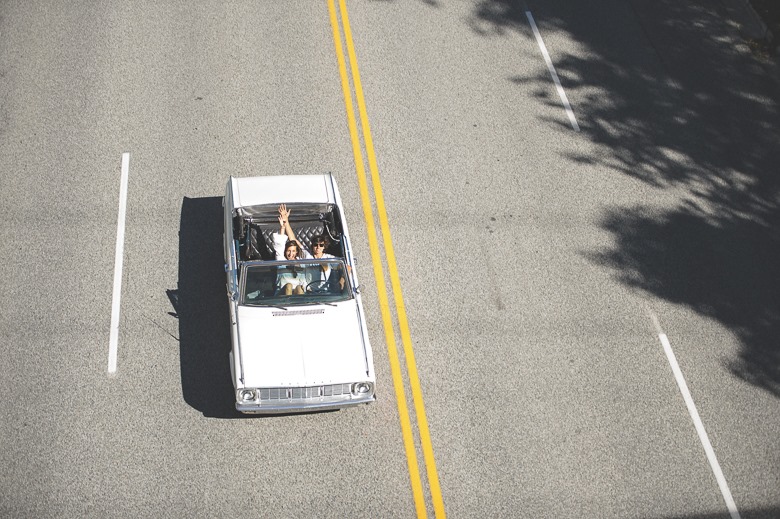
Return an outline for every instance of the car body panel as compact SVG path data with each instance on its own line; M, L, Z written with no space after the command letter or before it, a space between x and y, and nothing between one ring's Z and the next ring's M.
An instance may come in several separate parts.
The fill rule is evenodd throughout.
M232 192L235 207L245 207L261 205L271 205L290 202L301 203L335 203L334 195L329 185L327 175L288 175L286 176L277 176L238 178L233 179Z
M308 306L297 309L282 310L277 308L240 306L238 312L239 334L245 366L253 366L252 370L245 370L245 385L252 387L302 387L365 380L369 372L361 346L362 341L359 320L354 299L333 305L323 306Z

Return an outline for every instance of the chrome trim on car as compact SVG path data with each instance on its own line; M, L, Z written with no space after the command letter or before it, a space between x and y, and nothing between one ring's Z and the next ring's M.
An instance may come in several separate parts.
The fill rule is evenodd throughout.
M299 387L263 388L258 388L258 396L260 401L276 400L305 399L346 395L351 394L351 383L343 384L331 384L319 386Z
M346 393L340 395L326 396L317 396L309 398L283 398L262 400L251 403L236 402L235 406L238 411L249 414L268 414L292 412L303 412L319 410L337 409L375 402L374 392L363 395L353 395L350 391L351 384L343 384L346 388ZM305 390L319 389L325 386L308 388L273 388L287 392L292 389ZM258 389L258 393L272 388Z
M289 310L272 312L272 316L276 317L277 316L285 316L306 315L310 315L323 314L325 309L316 309L314 310Z

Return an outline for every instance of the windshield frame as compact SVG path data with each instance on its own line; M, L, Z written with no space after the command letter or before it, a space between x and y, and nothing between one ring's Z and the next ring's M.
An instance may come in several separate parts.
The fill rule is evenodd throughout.
M238 304L242 306L280 308L291 306L328 305L350 300L355 298L350 279L350 274L344 259L339 257L332 258L315 258L291 260L283 260L265 261L259 260L243 262L240 267L241 273L239 284L239 293ZM260 300L249 300L247 296L246 285L252 269L264 268L273 269L286 266L297 266L310 269L324 263L334 264L338 262L340 271L344 273L345 285L341 293L306 293L299 295L293 295L275 294ZM330 283L338 282L334 280Z

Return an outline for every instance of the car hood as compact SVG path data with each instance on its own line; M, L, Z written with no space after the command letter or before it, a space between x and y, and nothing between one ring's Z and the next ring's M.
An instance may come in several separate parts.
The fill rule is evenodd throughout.
M280 307L261 307L239 306L237 320L245 387L298 387L369 380L357 303L355 299L327 305L292 306L285 310Z

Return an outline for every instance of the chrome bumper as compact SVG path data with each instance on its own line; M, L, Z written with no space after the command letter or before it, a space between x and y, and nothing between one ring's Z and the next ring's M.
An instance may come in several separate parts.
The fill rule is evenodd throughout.
M317 411L332 410L372 403L376 400L375 395L357 398L325 397L316 398L264 400L259 403L246 403L236 402L235 406L237 411L247 414L273 414Z

